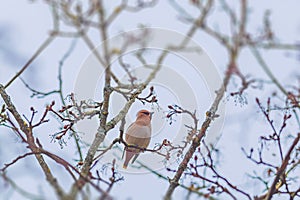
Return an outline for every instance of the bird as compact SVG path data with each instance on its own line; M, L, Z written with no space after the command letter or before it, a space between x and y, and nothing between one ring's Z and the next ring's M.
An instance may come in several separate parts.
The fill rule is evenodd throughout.
M124 148L124 149L122 157L123 159L124 155L125 152L125 160L123 166L124 169L127 169L128 164L133 157L132 164L135 161L142 150L147 148L150 142L151 136L151 121L153 113L147 110L141 110L137 113L136 117L137 115L136 121L131 124L128 128L125 135L125 141L128 146Z

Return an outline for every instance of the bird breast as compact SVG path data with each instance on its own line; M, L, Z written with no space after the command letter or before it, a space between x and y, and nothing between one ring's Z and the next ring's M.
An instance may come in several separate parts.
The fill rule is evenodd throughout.
M127 136L128 135L139 138L150 138L151 136L151 128L150 126L146 126L137 124L133 124L128 128L127 132Z

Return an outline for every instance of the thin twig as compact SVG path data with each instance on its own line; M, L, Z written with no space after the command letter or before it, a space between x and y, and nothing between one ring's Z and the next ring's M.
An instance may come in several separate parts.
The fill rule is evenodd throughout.
M53 40L54 39L56 35L55 34L51 34L40 46L37 50L27 62L19 71L16 75L7 82L4 87L5 89L14 82L14 80L20 76L30 65L48 46Z

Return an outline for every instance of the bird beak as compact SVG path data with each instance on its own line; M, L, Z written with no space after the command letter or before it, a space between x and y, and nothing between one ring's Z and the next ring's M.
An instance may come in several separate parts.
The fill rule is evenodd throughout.
M150 116L152 119L152 115L154 114L154 112L150 112Z

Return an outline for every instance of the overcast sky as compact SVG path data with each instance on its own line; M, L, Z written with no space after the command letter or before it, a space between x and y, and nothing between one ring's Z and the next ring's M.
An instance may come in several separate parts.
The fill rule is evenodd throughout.
M47 36L52 24L49 8L41 1L34 3L23 0L11 0L1 2L0 15L0 83L4 84L21 68ZM253 194L260 194L262 188L258 186L248 185L249 178L244 171L251 173L252 163L246 159L241 150L241 146L247 148L256 147L259 135L264 131L268 131L263 120L263 116L250 118L246 116L257 116L258 109L254 102L256 95L268 97L274 87L269 87L262 91L251 91L246 94L248 104L244 105L236 102L228 97L226 101L226 115L222 133L222 138L216 146L222 150L221 166L220 171L227 175L229 179L237 183L244 188L252 187ZM294 0L282 1L278 0L268 1L252 0L249 12L248 30L254 33L258 33L262 27L263 11L267 9L271 9L271 19L273 28L279 41L290 43L299 42L300 22L299 2ZM169 1L161 1L154 7L135 14L125 13L114 23L109 31L111 36L115 35L122 31L128 31L136 28L141 23L151 27L157 27L175 31L184 35L190 26L178 21L178 13L170 6ZM56 39L42 54L24 74L23 78L37 89L47 91L56 87L57 68L62 55L66 52L74 40L70 39ZM167 189L168 183L149 173L138 174L132 173L124 173L125 181L119 183L111 192L116 199L160 199ZM269 51L263 54L275 75L282 83L293 84L292 77L299 72L299 63L296 58L297 54L280 51ZM39 181L43 176L36 164L34 159L30 158L9 170L9 175L24 189L39 195L42 191L47 193L43 187L44 181ZM71 93L74 89L76 78L90 53L87 47L80 41L76 41L76 47L71 56L66 62L63 73L65 94ZM52 101L51 97L43 99L29 98L30 94L19 79L9 87L8 91L20 112L29 115L30 111L30 106L34 105L36 109L42 111L45 105ZM224 49L214 40L202 33L197 33L193 39L203 49L222 77L226 67L227 55ZM0 166L10 161L25 150L25 146L14 137L10 131L5 132L1 127L0 154ZM239 60L243 74L249 74L261 78L267 77L258 66L254 58L245 50ZM71 160L74 155L72 151L72 145L67 145L62 150L57 143L50 143L50 134L53 128L46 125L44 130L49 130L44 135L44 146ZM209 91L205 91L204 100L196 95L195 100L198 104L199 117L203 118L204 111L208 108L211 98ZM212 26L225 32L229 29L223 14L219 12L211 20ZM195 90L200 86L195 84L199 79L205 89L204 79L199 76L186 83ZM166 99L179 97L179 102L182 94L175 93L172 97L172 87L162 87L159 91L167 90L170 97L161 96ZM187 192L178 188L175 193L176 199L183 199ZM15 200L19 197L18 193L13 193L9 190L5 190L5 196ZM171 127L165 121L162 126L167 129L177 129L176 124ZM134 118L134 113L141 107L136 105L129 117ZM38 171L29 175L23 174L21 170ZM69 178L64 175L63 170L58 171L61 177L65 177L66 184ZM156 118L157 122L161 121L162 111ZM5 147L11 145L17 146L12 150ZM166 106L170 102L162 101L162 106ZM196 14L196 10L189 10L191 14ZM174 69L179 73L183 69ZM185 79L191 75L182 75ZM45 196L49 199L53 199L53 196ZM157 140L166 137L161 135ZM94 34L96 42L98 35ZM60 127L57 123L55 130ZM234 165L238 160L240 164ZM221 8L215 8L217 12ZM291 130L296 127L292 125ZM238 4L233 6L238 8ZM53 191L48 192L53 195Z

